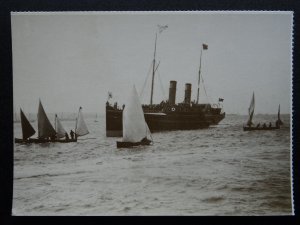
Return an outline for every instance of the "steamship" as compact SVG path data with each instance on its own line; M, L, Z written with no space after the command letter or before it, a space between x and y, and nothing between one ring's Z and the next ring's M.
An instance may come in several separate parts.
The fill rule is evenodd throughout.
M191 101L191 96L192 86L189 82L185 84L185 96L183 102L175 104L176 96L176 91L177 81L171 80L169 90L169 99L158 104L153 104L153 89L155 73L159 64L157 66L155 58L156 53L157 33L156 33L154 53L154 57L152 65L152 79L150 105L142 105L146 122L151 132L155 132L173 130L186 130L207 128L211 125L216 125L225 117L225 113L220 105L202 104L199 103L199 93L201 73L201 66L202 50L207 50L207 45L203 44L201 49L199 73L198 80L197 101ZM108 100L106 103L106 137L118 137L122 136L122 113L125 106L119 107L117 103L111 105Z

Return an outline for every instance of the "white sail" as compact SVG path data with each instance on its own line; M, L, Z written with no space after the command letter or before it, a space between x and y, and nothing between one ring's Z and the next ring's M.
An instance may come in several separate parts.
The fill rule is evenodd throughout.
M247 124L249 126L253 124L252 121L254 113L255 103L254 91L253 94L250 104L250 105L248 109L249 118Z
M56 133L47 116L41 103L41 101L39 101L38 116L38 137L41 138L46 138L54 136Z
M84 120L83 117L81 110L82 110L82 107L79 108L78 116L76 121L76 125L75 132L77 136L82 136L88 134L89 132Z
M55 121L55 127L56 133L58 138L62 138L65 137L65 133L67 133L63 126L62 125L58 117L57 116L56 114Z
M125 105L125 107L123 111L123 141L126 142L138 142L148 135L150 135L150 131L145 121L143 110L135 87L134 85L129 99Z

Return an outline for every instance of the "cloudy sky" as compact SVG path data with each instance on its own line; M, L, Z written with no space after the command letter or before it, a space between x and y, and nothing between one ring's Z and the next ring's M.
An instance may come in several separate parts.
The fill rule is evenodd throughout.
M112 102L116 101L123 104L133 83L141 94L141 101L148 104L150 100L151 79L149 73L153 57L155 35L158 23L169 27L158 35L156 61L161 61L155 78L154 97L154 104L168 97L169 84L170 80L177 80L177 91L176 102L183 102L185 83L192 83L192 100L196 98L200 51L203 43L208 44L208 50L202 52L202 71L207 97L202 85L200 101L205 102L217 103L219 97L224 98L223 106L226 113L247 114L251 96L254 90L256 99L256 113L276 113L280 103L282 113L289 113L291 109L292 27L292 14L288 12L233 12L196 12L192 13L176 12L136 12L111 13L107 12L73 13L12 13L13 77L14 107L17 113L20 107L27 113L37 112L39 98L41 99L46 112L77 112L79 106L83 107L84 111L104 113L108 92L112 92L113 96Z

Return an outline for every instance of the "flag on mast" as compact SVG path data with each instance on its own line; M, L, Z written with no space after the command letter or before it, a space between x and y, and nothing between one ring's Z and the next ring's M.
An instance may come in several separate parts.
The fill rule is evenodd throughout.
M160 33L164 30L168 28L168 25L163 25L165 26L159 25L157 25L159 30L159 34Z
M112 98L112 93L110 92L108 92L108 99Z
M206 44L202 44L203 46L203 50L207 50L208 49L208 45Z

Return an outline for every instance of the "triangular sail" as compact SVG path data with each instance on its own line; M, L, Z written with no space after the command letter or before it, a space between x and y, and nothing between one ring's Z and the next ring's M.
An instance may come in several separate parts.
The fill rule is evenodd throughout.
M56 133L55 129L54 129L49 120L47 116L41 103L41 101L39 101L38 116L38 137L41 138L45 138L54 136Z
M78 114L78 118L76 120L76 125L75 132L77 136L82 136L88 134L89 132L86 125L84 120L83 117L81 110L82 110L82 106L81 108L80 106Z
M283 123L280 117L280 105L279 103L278 112L278 117L277 121L279 125L283 125Z
M247 124L249 126L253 125L252 121L254 113L255 103L254 91L253 94L250 105L248 109L249 118Z
M35 134L36 131L34 129L30 123L21 109L20 108L20 112L21 122L23 138L24 140L30 137Z
M134 85L131 93L130 97L123 111L123 141L126 142L138 142L140 141L144 138L151 134L149 129L145 121L143 110L135 87Z
M55 115L55 127L56 133L58 138L62 138L65 137L66 132L67 133L63 126L62 125L57 115Z

